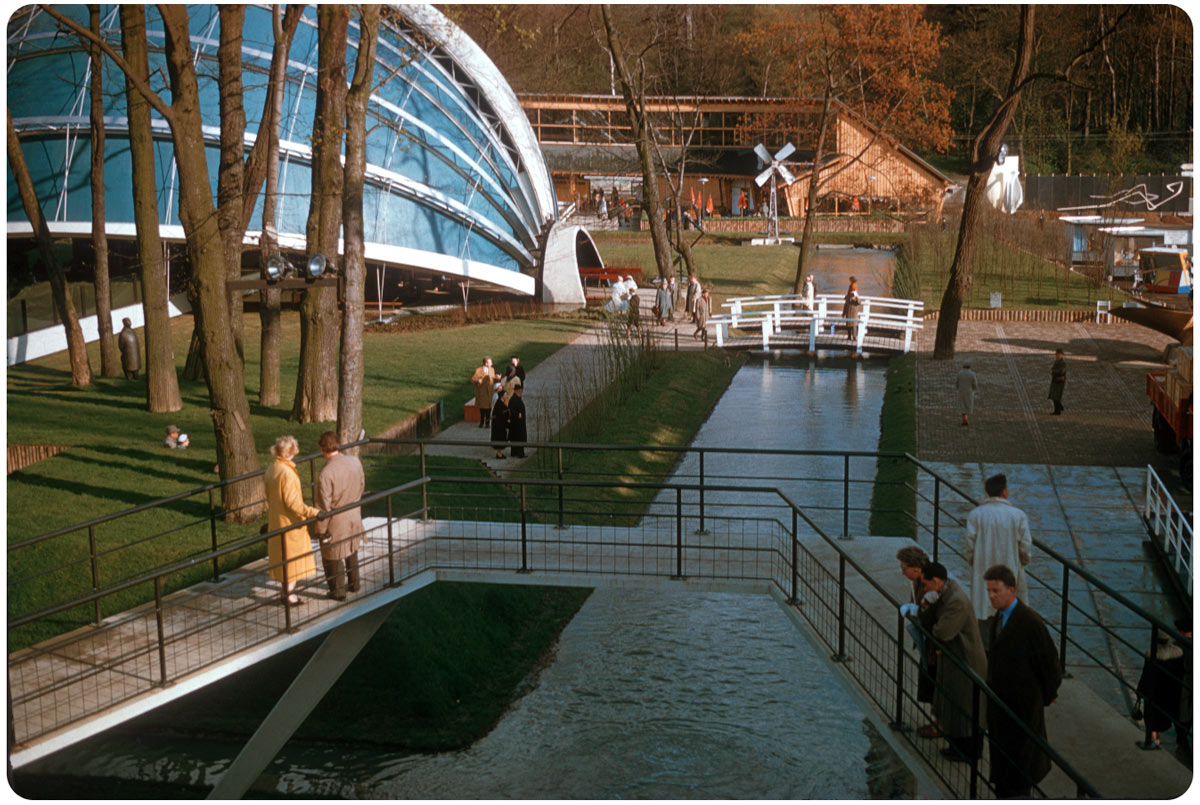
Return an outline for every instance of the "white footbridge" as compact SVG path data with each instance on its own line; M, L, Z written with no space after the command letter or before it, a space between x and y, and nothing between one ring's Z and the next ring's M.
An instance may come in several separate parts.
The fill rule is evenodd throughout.
M715 343L719 348L752 350L801 349L811 353L818 350L847 349L858 355L865 351L876 353L909 353L913 347L915 333L923 328L924 301L883 297L861 297L862 305L857 317L849 318L842 315L844 300L840 294L821 294L810 301L801 294L751 297L734 297L722 304L730 311L710 317L709 324L715 331Z

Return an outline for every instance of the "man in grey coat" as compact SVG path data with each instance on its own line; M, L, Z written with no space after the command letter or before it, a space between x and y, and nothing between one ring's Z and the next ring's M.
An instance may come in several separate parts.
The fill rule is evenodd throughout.
M339 601L347 599L347 591L353 593L359 591L360 579L357 552L363 529L361 509L356 507L317 521L314 528L319 541L325 575L330 588L328 597ZM319 439L319 445L326 462L318 475L313 504L323 512L328 512L361 500L365 486L363 468L358 458L340 453L337 435L327 431Z
M919 614L920 624L942 644L934 646L940 655L950 652L982 679L987 679L987 661L976 617L969 598L956 581L948 579L946 568L938 562L929 562L921 569L925 591L938 593L937 601ZM949 747L941 750L943 756L956 761L968 761L979 757L982 749L973 715L973 700L975 683L957 661L942 655L938 660L933 709ZM981 694L980 717L987 701Z
M141 359L139 342L136 333L132 327L131 319L126 317L122 319L123 327L118 336L118 344L124 374L126 379L136 379L140 368Z

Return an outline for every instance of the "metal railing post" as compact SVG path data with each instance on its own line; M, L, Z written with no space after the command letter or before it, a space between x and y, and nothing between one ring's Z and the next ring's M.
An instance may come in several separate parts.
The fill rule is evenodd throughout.
M395 557L394 543L393 520L393 498L390 494L387 499L386 509L387 513L387 546L388 560L389 582L389 586L395 586L396 582L394 561Z
M698 528L694 533L697 535L703 535L707 534L705 527L705 451L701 448L699 451L699 523Z
M210 529L212 551L215 553L218 547L218 541L215 517L215 504L213 490L211 487L208 491L209 505ZM213 565L213 581L216 582L220 580L219 571L219 561L218 557L214 556L212 561Z
M798 514L795 508L792 509L791 552L791 572L789 604L797 604L798 598Z
M154 585L155 604L160 670L160 684L165 685L167 681L165 644L165 633L163 613L161 576L155 576Z
M939 544L940 516L940 477L935 476L934 500L933 501L934 508L933 527L933 541L932 560L938 562Z
M421 497L422 501L422 522L429 522L428 503L428 483L424 483L422 487ZM425 442L421 441L419 444L419 450L420 472L421 477L427 477Z
M679 333L678 329L673 329L674 341L674 351L679 352Z
M285 631L291 631L292 627L291 618L291 612L290 595L288 589L288 572L289 568L287 542L284 534L280 534L275 538L280 539L282 560L281 569L281 594L283 599L285 622Z
M900 729L903 723L904 679L903 672L905 629L906 624L904 615L897 612L896 655L896 669L895 708L893 721L890 726L894 729Z
M1068 603L1070 568L1063 564L1062 572L1061 609L1059 658L1060 664L1060 672L1066 677L1066 652L1068 623L1067 625L1069 607Z
M94 531L94 526L88 526L88 535L90 559L90 564L93 592L99 592L98 561ZM94 618L94 624L98 626L101 621L101 608L100 599L96 598L93 602Z
M557 526L560 530L564 528L564 489L563 485L564 475L564 470L563 451L561 447L557 447L557 457L558 499L558 519Z
M980 730L980 697L981 693L979 685L972 682L972 720L970 754L969 758L971 769L969 791L969 799L978 799L978 783L980 775L979 766L981 757L982 737Z
M529 572L527 549L527 523L526 500L526 486L522 483L520 486L520 498L521 552L521 572Z
M683 534L682 521L682 488L676 487L676 578L683 578L682 567Z
M846 559L844 554L839 553L838 596L838 622L837 651L833 658L836 661L843 661L845 657L845 646L846 626L845 621L846 587L845 583L846 567Z
M843 522L842 539L849 539L849 531L848 527L849 513L849 473L850 457L847 453L844 457L843 492Z

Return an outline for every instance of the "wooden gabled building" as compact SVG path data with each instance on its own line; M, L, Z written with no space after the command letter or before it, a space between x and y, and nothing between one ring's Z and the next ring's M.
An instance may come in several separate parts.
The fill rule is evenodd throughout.
M812 173L816 130L823 101L809 98L774 98L663 96L646 99L664 157L673 170L685 154L687 166L683 190L685 204L697 198L706 208L710 197L715 215L730 215L751 214L766 204L766 190L757 187L753 179L765 167L752 150L761 141L773 154L788 141L798 148L785 163L797 181L779 189L778 205L782 214L802 216ZM547 159L559 202L584 203L597 189L637 199L642 179L630 122L621 96L520 94L519 99ZM863 214L883 209L938 218L951 180L887 133L839 101L832 102L831 143L823 160L822 177L827 180L817 201L821 212ZM660 180L664 199L673 191Z

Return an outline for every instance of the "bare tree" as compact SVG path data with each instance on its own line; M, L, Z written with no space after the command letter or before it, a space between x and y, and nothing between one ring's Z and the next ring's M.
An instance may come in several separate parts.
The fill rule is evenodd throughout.
M265 185L260 247L260 260L278 255L278 245L274 238L274 223L278 198L279 133L282 117L282 104L288 52L303 9L301 4L290 4L281 19L280 5L272 6L274 43L269 78L270 86L255 147L262 141L265 150L262 168L265 176ZM279 366L280 323L280 289L267 287L260 295L260 358L259 403L265 406L274 406L280 403ZM252 155L246 173L249 181L253 182L257 167Z
M1003 139L1014 116L1023 91L1031 82L1041 79L1068 80L1072 68L1107 40L1118 28L1130 9L1125 9L1109 27L1101 32L1097 40L1081 50L1062 73L1032 72L1031 66L1036 45L1034 5L1023 5L1020 12L1019 35L1013 69L1005 92L999 105L972 143L969 175L955 253L950 269L949 280L940 305L934 352L934 358L948 359L953 357L962 307L972 287L974 259L979 233L979 226L986 202L985 193L986 182L997 159Z
M653 128L646 106L646 80L643 53L638 56L638 71L636 75L630 70L625 53L613 24L610 5L604 4L601 8L609 50L631 122L643 177L643 209L648 217L659 277L666 278L674 275L670 246L661 209L657 176L654 165L653 140ZM654 47L658 40L653 40L646 49Z
M342 205L344 242L343 269L345 280L344 305L340 351L341 359L337 433L341 444L356 440L362 431L363 369L362 353L365 274L364 249L363 195L366 161L365 156L367 103L371 91L381 7L372 3L359 6L359 37L354 75L346 99L346 146Z
M55 252L48 226L41 208L15 128L12 122L11 112L7 112L7 146L10 168L14 176L24 209L33 228L36 241L48 274L53 301L66 330L73 386L87 386L93 381L85 344L75 308L70 298L64 273Z
M253 472L258 466L241 363L237 354L229 314L226 283L227 274L205 152L200 95L191 47L187 7L166 4L158 6L163 28L171 101L170 105L152 89L148 81L102 41L47 5L41 7L68 29L97 41L139 93L170 125L179 178L180 212L196 287L198 317L220 476L229 478ZM241 523L256 519L264 508L261 480L257 478L221 488L226 518ZM132 6L123 7L123 26L130 38L145 43L145 22L138 29L126 25L124 12Z
M105 227L105 134L103 92L103 61L101 51L93 44L88 44L90 64L90 105L89 112L91 157L90 176L92 211L92 235L95 265L94 282L102 377L121 377L122 369L112 326L112 304L108 257L107 237ZM89 4L89 28L98 38L100 30L100 5Z
M339 229L341 224L343 171L340 159L347 87L345 61L349 15L348 6L321 4L318 8L318 66L316 106L312 136L312 176L310 208L306 226L308 254L322 253L333 263L337 258ZM300 310L301 328L299 368L291 418L301 423L336 420L338 414L337 391L338 310L335 289L328 287L307 288Z
M146 368L147 408L151 413L177 411L182 408L171 338L167 280L163 263L163 246L160 239L155 171L155 158L150 116L150 105L126 73L128 133L131 156L131 184L140 280L142 287ZM128 68L139 82L148 84L149 76L144 7L139 5L121 6L122 45ZM97 47L100 40L98 33L91 43Z

